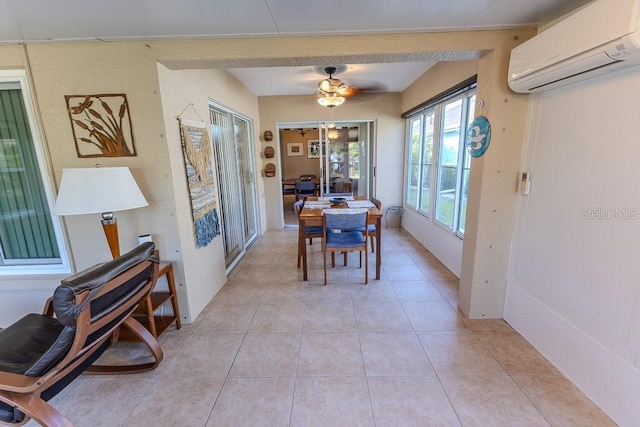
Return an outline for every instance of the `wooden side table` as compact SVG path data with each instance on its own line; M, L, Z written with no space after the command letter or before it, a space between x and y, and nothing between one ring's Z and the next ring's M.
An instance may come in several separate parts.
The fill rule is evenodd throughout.
M172 324L175 322L177 330L181 328L181 322L177 297L173 268L173 264L169 262L167 263L161 263L159 267L158 278L166 276L168 287L168 291L158 291L154 289L143 303L139 306L134 315L152 334L156 338ZM171 301L173 311L173 315L155 315L156 311L169 301Z

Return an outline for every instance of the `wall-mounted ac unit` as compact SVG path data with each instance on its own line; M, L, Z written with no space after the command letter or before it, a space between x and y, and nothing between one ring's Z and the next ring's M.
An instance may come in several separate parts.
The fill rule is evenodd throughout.
M512 50L509 67L508 84L513 91L523 93L541 92L640 63L640 0L597 0L530 39Z

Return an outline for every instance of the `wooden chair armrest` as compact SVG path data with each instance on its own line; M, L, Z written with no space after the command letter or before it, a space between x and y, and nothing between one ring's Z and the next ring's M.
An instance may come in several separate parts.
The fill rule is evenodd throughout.
M53 299L53 297L50 297L46 300L45 305L43 311L43 315L48 317L52 317L54 316L53 303L52 305Z
M37 384L41 378L39 377L31 377L23 375L6 372L0 372L0 390L7 391L20 392L24 392L30 389L40 387Z

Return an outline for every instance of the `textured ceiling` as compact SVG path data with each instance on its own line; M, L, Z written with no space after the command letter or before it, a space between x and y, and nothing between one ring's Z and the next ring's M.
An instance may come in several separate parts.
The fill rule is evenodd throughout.
M308 0L83 0L0 0L0 43L94 40L135 40L225 37L266 37L323 34L351 34L508 28L543 25L589 2L589 0L445 0L325 0L321 2ZM417 57L372 57L301 58L291 61L274 60L270 63L246 61L170 63L164 64L172 68L226 68L258 95L314 93L316 81L322 77L322 66L350 64L338 77L351 80L357 85L400 92L435 63L443 58L434 54ZM461 59L469 59L478 53L463 51Z

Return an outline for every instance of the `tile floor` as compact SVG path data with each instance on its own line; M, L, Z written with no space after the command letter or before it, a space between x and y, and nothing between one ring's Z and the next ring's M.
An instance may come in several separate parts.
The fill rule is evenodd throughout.
M614 424L503 320L468 321L456 309L457 279L407 233L384 229L382 279L365 286L355 253L347 267L339 266L329 272L329 286L322 286L322 257L318 240L310 247L310 282L304 283L295 262L297 229L267 232L248 252L220 292L193 324L163 334L160 341L165 351L165 359L156 371L130 376L82 376L52 401L77 427L86 426L416 426L606 426ZM103 357L114 362L128 358L145 358L135 344L121 344Z

